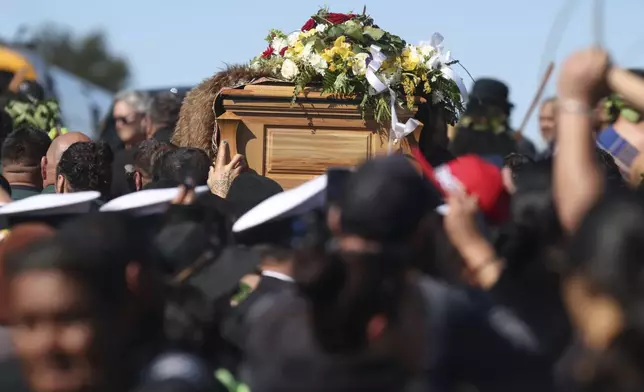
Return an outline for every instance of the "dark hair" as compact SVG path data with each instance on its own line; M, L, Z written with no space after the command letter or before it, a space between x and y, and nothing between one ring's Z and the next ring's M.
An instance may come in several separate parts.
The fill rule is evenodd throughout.
M537 162L530 162L522 165L515 177L516 192L511 201L511 221L508 225L508 242L503 245L502 253L509 263L510 269L514 268L521 269L531 263L544 264L547 258L547 253L551 247L560 245L563 238L563 232L555 210L552 189L552 160L544 160Z
M481 131L472 129L469 127L457 127L456 134L450 144L449 151L457 157L469 154L474 154L483 156L492 155L506 156L517 151L517 144L512 135L508 132L503 132L496 134L491 131Z
M10 279L23 273L35 270L54 270L59 271L81 283L97 302L102 309L115 310L124 304L128 296L128 291L125 279L125 264L113 259L114 253L109 251L92 237L87 237L82 233L74 233L77 235L69 235L72 233L59 233L52 237L40 240L22 250L8 255L6 261L8 275Z
M10 197L12 193L12 192L10 184L4 176L0 175L0 188L2 188Z
M163 153L174 148L170 143L159 141L155 139L151 139L140 142L136 147L134 152L133 161L135 168L141 171L146 175L151 176L154 163Z
M62 175L65 179L72 191L87 191L91 190L98 191L105 195L109 194L112 180L112 167L113 155L109 146L103 142L78 142L71 145L62 155L57 167L57 175Z
M4 110L3 105L0 99L0 146L3 144L8 135L12 133L13 129L13 120L9 114ZM1 159L1 152L0 157Z
M408 264L396 253L384 249L376 253L346 253L332 252L326 254L314 251L301 253L294 264L294 276L300 290L311 304L311 317L314 336L322 348L328 353L356 353L367 347L368 339L366 333L368 321L376 314L383 314L392 326L396 324Z
M568 272L583 276L589 283L593 289L613 297L624 305L644 294L644 265L641 261L641 256L644 252L644 203L635 195L625 191L609 194L597 203L584 218L580 227L571 240L568 261Z
M644 366L644 331L641 330L642 326L632 326L627 328L614 339L609 348L600 354L595 363L591 378L580 381L574 390L581 392L636 392L644 390L644 375L641 370Z
M213 355L212 349L214 349L219 341L217 334L216 315L212 306L200 290L190 284L178 284L166 286L166 303L164 311L164 336L169 349L185 351L198 355L207 357Z
M196 148L185 148L181 147L164 153L155 163L153 167L153 181L166 180L173 180L183 184L189 176L194 180L196 185L206 185L211 164L211 160L203 150Z
M36 169L40 167L41 158L46 155L48 149L52 141L45 132L32 126L26 125L19 127L6 137L2 145L2 162L3 166L13 164Z
M416 232L420 223L425 216L436 207L441 204L440 198L427 181L422 178L407 159L402 156L390 156L390 157L375 159L364 164L355 171L347 181L342 198L339 203L341 211L341 226L344 233L357 235L374 241L391 242L406 242Z
M148 114L153 124L158 125L162 125L174 128L179 117L179 114L182 103L181 98L176 94L169 91L163 92L154 95L151 102Z
M644 206L639 195L625 192L617 192L608 195L592 208L585 218L571 242L570 261L570 272L585 278L593 291L616 299L624 313L625 324L622 331L611 343L610 347L599 353L599 357L589 357L594 368L591 377L581 382L578 390L584 392L630 392L641 391L644 387L644 379L640 370L644 364L644 315L642 311L644 265L641 261L641 256L644 251Z
M523 168L534 162L531 158L525 155L517 153L512 153L504 157L504 166L508 167L512 171L513 177L516 177Z

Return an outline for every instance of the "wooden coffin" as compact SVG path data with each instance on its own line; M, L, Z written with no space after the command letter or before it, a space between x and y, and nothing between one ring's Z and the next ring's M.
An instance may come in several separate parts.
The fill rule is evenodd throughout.
M259 173L277 181L287 190L325 172L330 166L354 166L377 155L387 154L389 142L387 132L383 131L373 118L363 119L358 105L360 101L337 99L321 93L320 89L308 88L292 103L293 85L270 82L270 84L257 84L223 91L216 102L217 119L222 139L230 142L231 152L245 155L250 167ZM419 128L414 136L394 145L394 150L408 150L411 143L418 139ZM405 122L414 113L398 111L399 121Z

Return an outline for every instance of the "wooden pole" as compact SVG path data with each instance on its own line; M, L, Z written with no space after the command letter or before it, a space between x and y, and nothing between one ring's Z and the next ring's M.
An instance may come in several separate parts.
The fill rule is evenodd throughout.
M542 79L539 87L533 99L531 104L524 117L519 128L515 134L518 140L522 138L522 134L532 114L540 102L546 86L549 80L552 75L554 68L554 64L552 61L548 66L544 75Z
M593 23L592 27L593 39L595 46L599 47L603 47L604 42L603 41L604 34L603 13L604 5L602 0L594 0L593 5Z

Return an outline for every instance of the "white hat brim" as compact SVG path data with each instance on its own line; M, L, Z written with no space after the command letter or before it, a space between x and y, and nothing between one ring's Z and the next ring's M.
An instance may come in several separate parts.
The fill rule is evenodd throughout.
M318 208L324 207L326 200L327 175L324 174L297 187L284 192L279 193L265 200L250 210L238 219L233 226L233 232L239 233L268 222L295 216L300 215Z
M132 193L114 199L104 205L100 209L101 212L127 212L137 216L144 216L148 215L161 214L166 212L170 206L171 202L178 196L180 191L177 187L162 189L150 189ZM206 186L200 186L195 188L195 194L201 194L206 192L210 189Z
M6 204L0 208L0 216L14 216L18 215L25 216L45 216L80 213L86 213L90 211L92 202L100 198L101 194L95 191L84 191L86 192L42 194L36 195Z

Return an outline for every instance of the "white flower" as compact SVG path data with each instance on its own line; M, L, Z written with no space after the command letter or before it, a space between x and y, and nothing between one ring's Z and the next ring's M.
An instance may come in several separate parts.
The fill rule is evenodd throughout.
M384 72L380 75L381 77L380 78L383 83L388 86L396 85L397 84L401 81L402 77L402 68L397 68L391 72Z
M296 63L289 59L285 59L282 65L281 72L282 77L283 77L287 80L292 80L299 74L299 70L296 64Z
M313 51L313 47L314 43L313 42L309 42L309 43L305 45L304 49L300 55L300 58L305 59L307 59L312 55Z
M427 60L425 64L427 68L432 69L436 69L441 68L442 65L440 56L437 54L435 54Z
M297 31L290 34L287 39L289 47L293 47L298 40L301 33L301 31Z
M281 53L280 52L283 48L288 47L288 40L285 38L281 38L277 37L272 41L271 46L274 50L277 53Z
M440 91L436 90L432 90L432 97L431 95L432 103L434 104L438 104L442 102L445 98L444 94Z
M427 44L422 44L418 47L419 51L424 58L427 59L432 55L435 50L431 45Z
M416 46L412 45L410 45L408 46L409 54L408 52L410 61L416 63L420 62L420 59L419 52Z
M367 65L366 61L369 56L367 53L359 53L354 56L352 70L354 74L354 75L359 76L365 75L367 70Z
M309 56L308 61L308 62L318 73L323 75L325 72L328 66L327 62L318 54L314 53Z
M327 30L327 25L325 24L318 24L315 29L318 33L322 33Z

